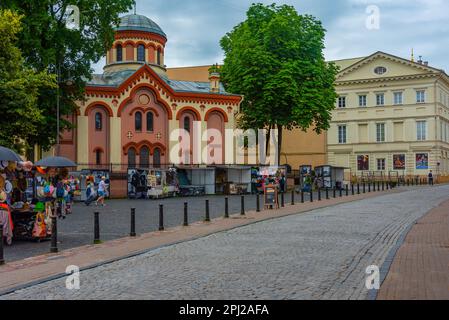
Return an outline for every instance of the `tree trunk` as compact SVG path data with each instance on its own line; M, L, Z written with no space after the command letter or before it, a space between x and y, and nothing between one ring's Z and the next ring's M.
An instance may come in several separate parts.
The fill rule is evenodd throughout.
M277 127L278 133L278 147L277 145L278 151L278 165L281 165L281 152L282 148L283 132L283 127L282 125L278 125L278 129Z

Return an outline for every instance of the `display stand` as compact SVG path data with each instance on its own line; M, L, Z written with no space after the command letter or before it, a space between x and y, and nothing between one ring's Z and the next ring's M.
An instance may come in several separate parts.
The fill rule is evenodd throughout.
M274 209L272 208L278 209L280 208L279 203L278 194L278 190L276 186L274 185L266 185L264 189L264 207L270 209Z

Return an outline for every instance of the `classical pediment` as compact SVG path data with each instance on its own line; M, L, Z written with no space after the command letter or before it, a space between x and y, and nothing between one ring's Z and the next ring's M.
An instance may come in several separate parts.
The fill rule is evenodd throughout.
M415 62L381 52L376 52L376 53L359 61L352 65L340 71L337 77L337 82L372 80L380 80L394 78L404 78L430 76L442 72L440 70Z

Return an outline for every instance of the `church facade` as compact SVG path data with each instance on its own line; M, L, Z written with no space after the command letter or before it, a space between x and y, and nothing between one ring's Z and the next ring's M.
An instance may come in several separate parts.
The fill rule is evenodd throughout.
M169 136L177 129L184 129L194 137L194 122L200 125L200 134L204 137L208 129L214 129L222 134L222 141L217 141L210 137L203 139L201 148L207 148L211 144L224 150L225 130L234 128L234 114L238 112L242 96L227 93L220 82L219 73L209 73L208 81L182 81L169 79L164 61L167 36L158 25L145 16L133 14L123 17L116 31L114 44L106 54L106 64L103 74L95 75L86 87L85 100L78 102L78 112L70 119L75 125L75 130L64 132L59 149L59 154L75 161L81 166L92 166L110 165L118 167L138 166L142 167L167 165L174 162L170 157L170 149L179 143ZM193 157L186 157L186 164L193 164ZM216 164L224 163L224 158Z

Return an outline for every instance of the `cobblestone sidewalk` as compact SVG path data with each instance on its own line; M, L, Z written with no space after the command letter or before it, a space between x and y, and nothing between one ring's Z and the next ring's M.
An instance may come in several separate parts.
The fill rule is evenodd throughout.
M236 229L211 235L207 237L162 248L144 254L81 272L81 290L70 291L65 288L65 277L14 292L0 298L7 299L222 299L366 299L368 293L365 287L366 267L373 265L381 266L390 251L407 228L415 221L448 198L449 185L391 194L316 210L302 215L295 215L250 225Z

